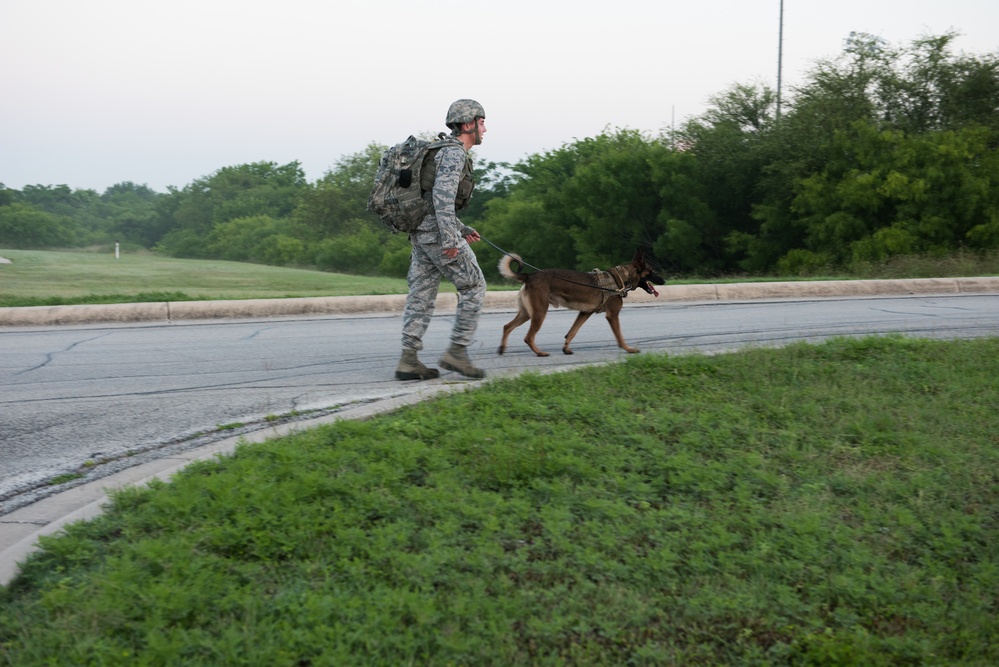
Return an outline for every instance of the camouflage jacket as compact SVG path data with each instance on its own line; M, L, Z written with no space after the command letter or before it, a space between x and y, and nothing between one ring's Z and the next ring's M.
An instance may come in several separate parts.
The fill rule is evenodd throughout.
M432 192L425 195L432 198L433 208L420 224L417 232L418 240L425 243L429 241L430 232L436 232L437 241L444 249L460 247L461 239L476 230L465 225L458 219L456 202L466 203L471 196L472 182L470 176L470 162L467 154L462 146L446 146L438 151L434 159L436 164L436 176Z

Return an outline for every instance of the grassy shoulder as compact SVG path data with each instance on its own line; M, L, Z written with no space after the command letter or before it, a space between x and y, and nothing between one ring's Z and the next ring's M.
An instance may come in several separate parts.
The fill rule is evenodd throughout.
M523 374L366 421L339 423L239 449L233 455L190 466L170 483L117 492L107 514L46 539L11 586L0 592L0 658L12 664L332 665L336 664L629 665L982 665L999 663L999 385L999 338L946 342L887 337L706 356L641 355L617 364L550 376Z

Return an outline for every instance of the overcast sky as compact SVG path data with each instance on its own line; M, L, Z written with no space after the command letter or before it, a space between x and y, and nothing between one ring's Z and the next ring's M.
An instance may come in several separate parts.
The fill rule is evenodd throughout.
M446 108L456 98L474 97L486 108L488 133L477 153L480 160L513 162L610 129L629 128L655 134L705 110L709 99L736 83L777 85L780 0L508 0L469 2L409 0L0 0L0 183L16 189L35 184L104 190L117 182L132 181L165 193L168 185L181 188L226 166L262 161L300 162L310 182L319 178L344 156L363 151L369 143L393 144L413 133L442 131ZM850 31L868 32L898 45L951 30L961 33L954 51L980 55L999 51L999 0L784 0L783 81L786 96L818 59L836 57Z

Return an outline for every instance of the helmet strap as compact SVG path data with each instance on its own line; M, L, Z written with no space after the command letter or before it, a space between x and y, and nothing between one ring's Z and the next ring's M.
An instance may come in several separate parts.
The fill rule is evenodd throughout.
M474 130L463 130L465 123L455 124L452 131L452 136L460 141L464 142L461 137L464 135L474 135L471 146L481 145L482 139L479 129L478 120L477 118L472 122ZM465 145L468 150L470 146Z

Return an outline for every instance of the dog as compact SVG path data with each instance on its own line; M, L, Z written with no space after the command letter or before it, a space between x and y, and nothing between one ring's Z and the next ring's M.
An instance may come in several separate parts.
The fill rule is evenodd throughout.
M630 291L640 288L653 295L659 296L653 285L661 285L665 282L647 261L642 250L638 248L630 264L616 266L608 271L595 270L590 272L561 269L538 270L532 273L522 273L524 263L520 257L511 253L502 257L497 268L503 277L523 282L518 297L518 311L515 317L503 327L503 335L498 351L501 355L506 351L508 338L513 330L529 320L530 325L524 341L537 356L550 356L535 345L535 337L543 324L550 306L564 307L580 311L566 336L562 350L565 355L573 354L570 344L582 326L592 314L604 312L620 348L629 353L641 351L626 344L620 329L619 314L623 306L623 300Z

